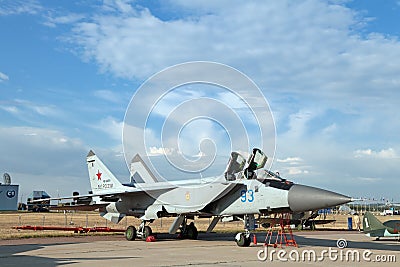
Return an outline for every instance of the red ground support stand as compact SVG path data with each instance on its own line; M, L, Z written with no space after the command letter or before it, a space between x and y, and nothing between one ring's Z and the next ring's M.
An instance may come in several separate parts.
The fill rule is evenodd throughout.
M274 217L271 222L269 228L268 228L266 237L264 242L264 246L271 246L276 247L276 242L272 244L271 241L272 241L273 233L273 227L275 226L276 222L276 215L275 213Z
M35 226L26 225L22 226L14 226L13 229L24 230L43 231L43 230L68 231L72 231L76 233L100 232L125 232L125 230L121 229L115 229L108 227L69 227L49 226Z
M290 214L286 213L282 213L278 215L278 219L275 214L275 216L271 223L269 228L265 239L264 246L273 246L274 248L278 247L282 248L282 245L298 247L297 243L294 238L290 225ZM273 236L273 227L275 226L277 218L278 220L279 218L279 228L277 232L276 238L274 243L271 243Z

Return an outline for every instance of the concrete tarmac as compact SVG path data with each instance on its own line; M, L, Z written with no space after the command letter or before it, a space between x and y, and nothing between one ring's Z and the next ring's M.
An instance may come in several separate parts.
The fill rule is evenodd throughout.
M0 263L1 267L10 266L56 266L60 265L77 266L185 266L193 265L210 266L218 265L225 266L285 266L289 263L299 266L358 266L398 266L400 259L400 242L393 239L375 241L361 233L342 231L304 231L294 233L299 248L291 247L276 248L263 246L266 233L257 233L258 244L245 248L238 247L234 241L234 233L228 234L213 233L209 234L199 233L199 240L179 240L170 235L158 234L156 242L128 241L121 235L105 236L87 236L6 240L0 241ZM340 245L347 243L346 248L337 248L337 239L343 239ZM261 261L267 255L267 259Z

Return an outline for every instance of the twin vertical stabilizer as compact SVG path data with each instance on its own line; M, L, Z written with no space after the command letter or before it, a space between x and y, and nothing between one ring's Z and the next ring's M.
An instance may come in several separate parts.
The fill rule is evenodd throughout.
M131 183L147 183L149 184L159 182L159 180L155 177L141 157L137 153L133 159L132 159L130 167L131 177Z

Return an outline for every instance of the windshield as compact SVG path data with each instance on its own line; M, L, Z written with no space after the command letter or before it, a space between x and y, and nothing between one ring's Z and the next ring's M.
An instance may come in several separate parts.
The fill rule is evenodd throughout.
M242 172L246 162L245 158L237 152L232 152L231 155L227 168L225 172L225 178L228 180L233 180L237 179L237 174L240 172Z

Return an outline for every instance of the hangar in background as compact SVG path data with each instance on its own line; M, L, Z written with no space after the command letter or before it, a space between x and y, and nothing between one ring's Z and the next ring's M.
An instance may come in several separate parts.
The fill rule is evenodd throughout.
M0 183L0 211L12 211L17 210L18 200L18 195L19 185L12 185L11 182L11 178L9 174L5 173L3 177L4 177L4 184Z

